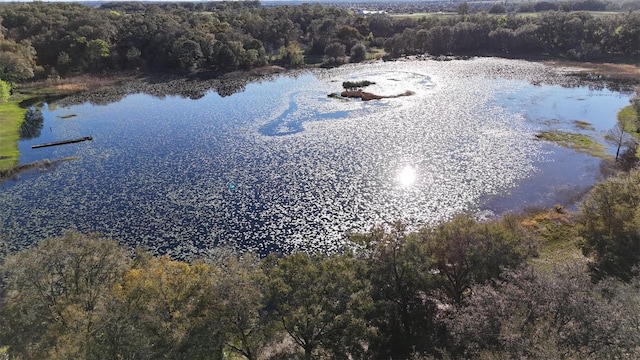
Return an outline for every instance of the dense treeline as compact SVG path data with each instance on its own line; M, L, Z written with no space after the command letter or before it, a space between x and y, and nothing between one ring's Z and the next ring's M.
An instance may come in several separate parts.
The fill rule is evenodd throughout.
M414 54L536 54L546 53L580 59L590 59L609 54L635 56L640 53L640 14L634 11L608 16L595 16L587 12L548 11L532 16L481 13L471 15L462 10L460 16L433 16L418 18L393 18L385 14L361 15L342 8L314 5L284 6L262 6L257 2L244 1L224 3L217 2L166 4L122 3L106 4L99 8L70 3L3 4L0 8L0 80L13 83L32 78L120 70L137 70L157 72L225 72L270 64L299 65L311 58L323 59L328 62L340 62L350 57L352 61L363 61L367 56L367 50L384 48L390 57Z
M637 55L640 48L640 44L637 30L640 23L640 13L632 12L610 17L596 17L587 12L545 12L533 17L522 17L511 15L498 16L485 14L467 15L463 18L435 20L428 18L386 40L385 49L394 56L425 53L436 54L487 53L508 54L549 54L560 55L579 60L596 59L607 54Z
M137 248L133 255L112 240L70 232L59 238L45 240L35 247L5 257L0 266L0 352L19 359L65 358L102 359L211 359L236 358L259 359L333 359L482 358L486 359L529 358L631 359L640 357L640 298L638 275L640 234L637 215L640 172L635 171L599 184L588 196L576 220L583 251L592 260L570 262L552 269L531 266L528 259L537 256L538 233L525 226L526 218L512 216L481 223L462 215L441 226L410 232L400 223L384 225L351 237L356 247L333 257L300 253L259 259L252 256L187 263L156 256Z
M473 1L468 2L450 1L435 1L395 2L391 1L387 2L352 3L345 6L368 11L386 12L392 14L415 14L445 12L451 13L455 12L474 13L478 12L501 13L531 13L547 11L603 11L622 12L640 9L640 4L638 0L622 1L588 0L550 1L540 0L539 1L507 2Z

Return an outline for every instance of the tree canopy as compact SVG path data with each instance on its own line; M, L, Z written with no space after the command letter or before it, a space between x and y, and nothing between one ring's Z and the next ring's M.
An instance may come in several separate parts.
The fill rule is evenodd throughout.
M459 217L448 223L416 232L408 230L402 223L386 224L350 238L358 245L350 251L334 256L300 253L260 258L249 255L213 261L198 260L190 263L155 256L139 248L132 253L112 240L73 232L40 242L37 246L5 257L0 266L0 347L11 357L27 359L57 358L214 359L236 358L257 359L303 358L307 359L438 358L520 358L524 357L569 358L638 357L638 282L626 283L611 279L593 283L584 261L545 272L526 265L531 240L515 218L479 223L468 217ZM593 227L597 229L616 223L595 216ZM598 254L595 261L603 270L620 273L605 267ZM613 256L627 256L631 251L622 251ZM637 258L623 264L633 266ZM628 280L636 273L624 273Z
M98 7L69 3L0 4L0 81L19 82L35 77L129 70L184 73L205 72L218 73L272 64L295 66L303 65L305 56L325 56L328 62L336 62L348 54L354 62L365 60L370 49L383 47L390 57L419 54L552 54L580 60L591 60L609 54L637 56L640 52L636 29L640 23L640 14L634 11L599 17L584 11L601 7L601 2L590 0L561 4L540 2L531 5L534 11L547 11L535 16L516 16L501 4L495 4L486 12L478 12L466 3L459 4L457 11L461 15L448 17L397 18L384 14L367 15L350 12L347 8L306 4L293 6L261 6L257 1L155 4L108 3Z

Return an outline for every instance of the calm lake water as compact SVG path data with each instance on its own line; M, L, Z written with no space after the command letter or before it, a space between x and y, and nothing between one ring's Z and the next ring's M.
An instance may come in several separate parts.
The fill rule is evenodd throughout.
M157 97L134 93L108 105L83 104L63 107L50 104L43 107L44 122L39 138L20 141L21 163L74 156L48 172L31 172L0 185L0 232L16 249L74 228L83 231L97 231L129 245L145 244L158 253L168 253L179 258L214 255L220 248L261 252L303 250L338 251L346 245L345 232L365 231L375 224L401 219L415 226L436 224L463 212L500 214L529 207L567 203L599 178L600 159L537 140L534 135L541 130L558 129L589 134L603 142L603 135L616 124L616 112L628 104L631 94L582 86L562 87L574 83L553 69L540 64L500 59L480 59L463 61L408 61L346 66L336 69L286 74L272 80L249 84L244 91L223 98L213 91L196 100L174 96ZM390 97L411 90L415 95L368 102L328 98L327 94L340 91L344 80L370 80L376 83L365 90ZM94 141L56 147L31 150L32 144L91 135ZM577 129L575 120L591 122L595 130Z

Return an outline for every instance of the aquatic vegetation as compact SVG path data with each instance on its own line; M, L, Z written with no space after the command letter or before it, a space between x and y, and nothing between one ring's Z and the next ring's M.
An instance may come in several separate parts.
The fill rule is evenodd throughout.
M580 129L590 131L594 131L595 129L595 128L590 122L579 120L575 120L574 123L574 125Z
M66 158L53 160L45 159L41 161L32 162L32 163L15 166L10 168L0 169L0 182L7 180L27 171L36 169L41 171L45 171L57 165L62 162L74 160L76 158L70 157Z
M537 138L553 142L561 146L567 147L575 150L588 153L594 156L603 157L607 156L604 146L591 137L587 135L577 133L573 133L564 131L555 130L553 131L545 131L536 135Z

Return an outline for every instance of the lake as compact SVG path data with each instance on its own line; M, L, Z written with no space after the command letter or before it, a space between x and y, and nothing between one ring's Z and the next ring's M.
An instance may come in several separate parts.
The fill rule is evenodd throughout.
M557 69L525 61L483 58L451 61L413 60L344 66L336 69L292 72L247 85L243 91L222 97L212 90L191 97L126 93L117 101L105 105L52 103L42 106L43 123L38 137L20 141L21 162L75 157L47 171L23 173L16 179L0 184L0 233L15 250L70 229L102 233L129 245L146 245L153 251L183 259L199 256L213 256L222 251L290 252L295 250L335 252L349 245L345 233L369 230L373 225L400 219L414 227L435 225L460 213L479 213L491 216L535 206L552 206L557 203L568 205L601 177L598 158L538 140L534 135L543 130L563 130L588 134L604 143L603 135L616 124L616 113L628 104L632 94L583 83ZM369 80L376 83L364 89L379 95L392 96L411 91L414 95L367 101L330 98L327 94L340 92L345 81ZM33 144L91 135L94 141L33 150ZM590 122L594 129L579 129L575 120Z

